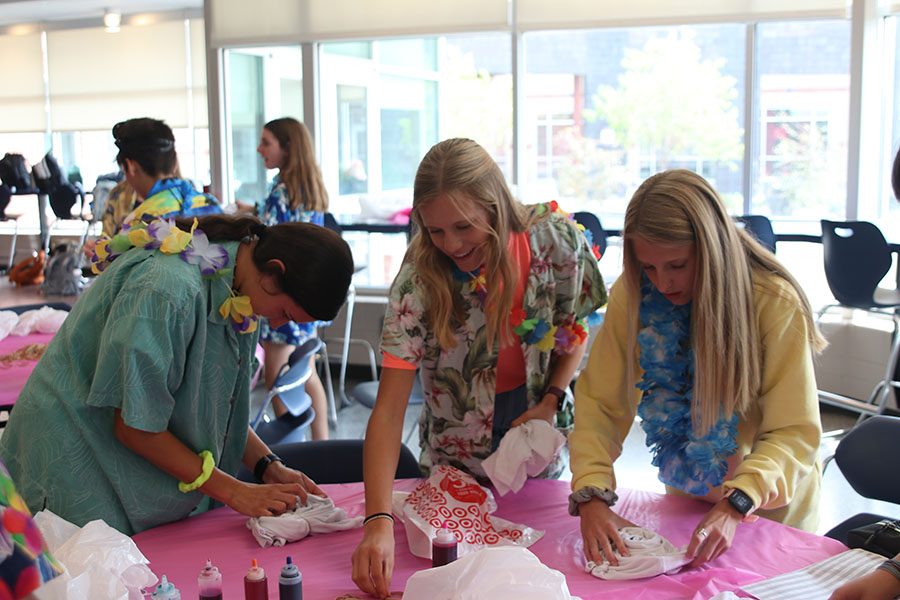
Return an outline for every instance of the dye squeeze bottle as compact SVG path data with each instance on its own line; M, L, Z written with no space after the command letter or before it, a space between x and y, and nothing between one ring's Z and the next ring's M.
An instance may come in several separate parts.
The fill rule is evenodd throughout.
M268 600L268 593L267 580L265 572L258 564L257 560L253 558L251 567L244 578L245 600Z
M166 576L163 575L160 583L153 592L150 597L153 600L181 600L180 592L172 583L168 581Z
M222 576L217 567L213 566L210 559L207 559L205 567L201 571L198 577L199 600L222 600Z
M302 574L296 565L292 563L292 559L289 555L286 559L286 563L282 568L279 579L279 600L302 600Z
M436 533L432 542L432 567L436 567L443 566L456 560L458 550L457 541L455 535L446 528L446 523Z

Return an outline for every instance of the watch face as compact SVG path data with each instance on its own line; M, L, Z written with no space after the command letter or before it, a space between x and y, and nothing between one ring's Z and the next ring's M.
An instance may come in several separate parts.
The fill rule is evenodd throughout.
M746 515L753 507L753 501L747 494L736 488L728 498L729 503L742 515Z

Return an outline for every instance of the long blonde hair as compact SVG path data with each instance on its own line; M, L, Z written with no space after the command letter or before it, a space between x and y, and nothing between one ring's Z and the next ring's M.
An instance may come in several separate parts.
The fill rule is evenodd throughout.
M827 345L816 326L808 299L795 279L779 261L750 235L734 224L718 194L704 178L688 170L669 170L650 177L636 191L627 208L623 232L624 242L623 281L634 303L629 308L628 338L629 342L629 381L633 381L635 348L639 323L638 312L641 294L642 269L635 256L632 240L636 235L651 243L667 245L694 244L696 261L691 312L691 343L695 359L694 385L691 412L696 433L705 433L723 415L744 414L758 395L762 379L762 353L755 310L753 284L755 274L767 273L785 279L795 291L807 326L809 343L816 353Z
M278 173L287 190L291 209L294 210L302 206L306 210L324 212L328 210L328 194L316 159L310 134L304 124L291 117L283 117L269 122L264 126L277 140L284 154L283 163Z
M473 227L488 234L484 267L488 276L488 290L485 306L487 342L491 347L498 338L503 346L513 341L508 324L518 277L516 265L507 247L510 233L526 231L538 218L513 197L497 164L481 146L470 139L452 138L441 142L432 147L422 160L416 173L411 218L416 226L405 260L411 262L423 285L425 319L441 347L447 349L455 347L454 332L465 320L461 295L454 293L453 262L433 244L422 220L421 207L435 201L449 201L458 209L464 209L467 201L476 203L486 211L488 216L486 221L466 212Z

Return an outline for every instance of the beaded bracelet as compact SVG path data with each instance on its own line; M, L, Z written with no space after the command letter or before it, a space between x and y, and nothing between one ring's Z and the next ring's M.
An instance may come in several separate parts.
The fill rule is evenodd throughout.
M183 482L179 482L178 487L179 491L183 493L188 493L197 489L207 482L211 476L213 470L215 466L214 458L210 451L205 450L198 453L202 461L202 469L200 474L194 481L189 483Z
M388 519L394 522L394 517L389 513L381 512L377 512L379 513L374 513L366 517L363 522L363 527L371 521L378 519Z

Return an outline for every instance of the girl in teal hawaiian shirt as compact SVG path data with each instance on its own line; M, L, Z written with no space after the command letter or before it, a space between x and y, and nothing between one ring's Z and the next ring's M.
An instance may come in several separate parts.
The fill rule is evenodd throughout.
M366 514L391 511L391 488L401 440L401 427L417 368L426 399L420 423L421 463L424 471L437 464L450 464L485 480L481 462L490 455L508 429L531 419L543 419L566 429L570 426L570 410L563 406L565 392L584 353L587 334L585 318L606 302L606 291L594 257L580 228L554 204L525 206L513 199L497 164L480 145L468 139L449 139L434 146L421 162L415 180L412 214L417 229L397 278L393 282L382 335L383 370L375 407L368 425L365 444ZM385 518L367 522L363 539L353 556L353 579L362 590L384 597L389 589L393 551L393 529ZM563 455L543 475L559 476Z
M75 305L27 381L0 441L0 453L31 510L48 509L79 526L98 518L128 535L207 509L211 497L248 516L278 515L320 489L304 475L283 465L249 427L249 389L260 316L275 324L333 318L343 304L353 271L351 251L337 233L309 224L289 223L268 227L253 218L214 216L183 223L158 220L98 242L93 266L102 273ZM245 483L233 477L242 465L254 472L260 485Z

